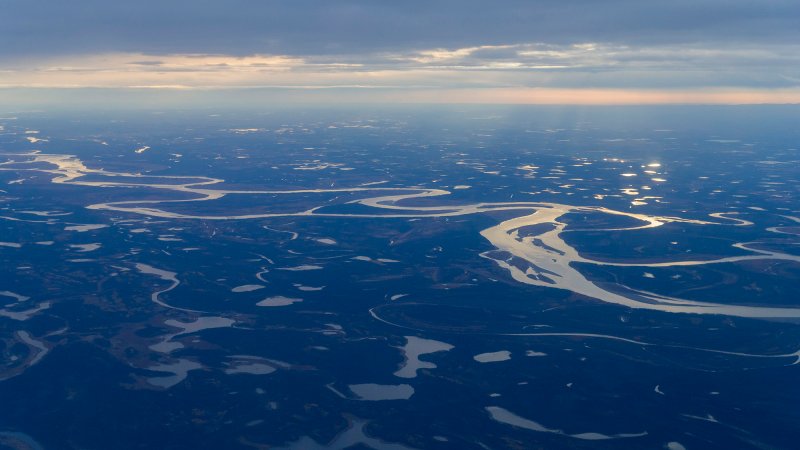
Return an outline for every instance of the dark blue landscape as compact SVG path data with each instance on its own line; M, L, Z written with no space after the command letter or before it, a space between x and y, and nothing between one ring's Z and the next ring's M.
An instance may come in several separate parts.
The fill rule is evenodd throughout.
M800 106L503 107L482 106L296 108L80 112L8 112L0 118L0 449L537 449L793 449L800 439L800 290Z

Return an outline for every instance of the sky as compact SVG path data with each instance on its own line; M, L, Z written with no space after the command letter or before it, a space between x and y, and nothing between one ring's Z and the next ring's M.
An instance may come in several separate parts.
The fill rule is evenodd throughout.
M153 96L152 91L189 96L230 91L232 98L275 98L284 101L336 102L645 104L674 103L800 103L800 0L390 0L182 0L0 0L0 100L61 99L121 93Z

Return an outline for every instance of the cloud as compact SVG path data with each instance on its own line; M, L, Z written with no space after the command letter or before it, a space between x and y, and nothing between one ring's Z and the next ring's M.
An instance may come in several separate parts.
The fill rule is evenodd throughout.
M786 88L800 86L800 45L698 47L694 45L641 47L588 43L565 45L525 43L495 46L489 45L453 49L439 48L401 52L384 52L335 56L248 55L242 56L219 54L164 54L116 53L24 59L9 65L0 74L0 87L91 87L114 88L161 86L202 89L221 88L326 88L346 86L370 88L422 87L444 89L485 88L569 88L638 89L677 88L686 89L731 87L762 88Z
M668 2L647 2L639 0L502 0L408 0L401 2L365 0L296 0L292 2L273 0L173 0L105 1L6 0L3 8L14 13L0 15L0 87L8 89L33 88L173 89L192 90L224 89L361 90L403 89L441 99L490 98L482 94L466 95L466 90L517 92L525 99L542 99L541 88L565 94L577 89L611 92L626 90L651 93L641 98L658 99L653 90L691 93L703 89L751 92L800 88L800 2L793 0L672 0ZM435 89L451 92L433 96Z
M73 1L41 0L5 0L0 22L0 55L40 55L120 52L154 54L186 53L324 55L356 54L438 48L463 48L487 45L494 46L524 42L540 42L560 45L587 42L599 42L618 45L710 44L797 42L799 37L800 2L793 0L674 0L657 2L636 0L547 0L412 0L398 1L352 0L325 1L317 0L229 0L224 2L208 0L140 0L134 1L80 0Z

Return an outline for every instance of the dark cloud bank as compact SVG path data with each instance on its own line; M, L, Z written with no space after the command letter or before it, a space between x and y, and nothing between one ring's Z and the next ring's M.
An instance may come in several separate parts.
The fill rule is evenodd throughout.
M103 1L6 0L0 3L0 58L123 51L153 54L176 53L219 53L239 55L258 53L305 55L348 54L536 42L559 44L598 42L638 46L679 44L730 45L779 44L797 42L800 38L800 0L682 0L660 1L634 0L560 0L528 1L424 0L388 1L366 0L327 1L313 0L278 1L274 0L182 1L171 0Z

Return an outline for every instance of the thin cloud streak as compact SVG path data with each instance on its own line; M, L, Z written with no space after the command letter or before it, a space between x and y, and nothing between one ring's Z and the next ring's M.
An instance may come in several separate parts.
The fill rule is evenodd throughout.
M544 89L494 89L472 90L452 90L433 93L427 92L407 92L400 96L393 96L395 102L416 103L511 104L527 104L550 105L568 104L581 105L637 105L660 104L718 104L722 105L757 104L800 104L800 89L752 90L735 89L687 90L577 89Z

